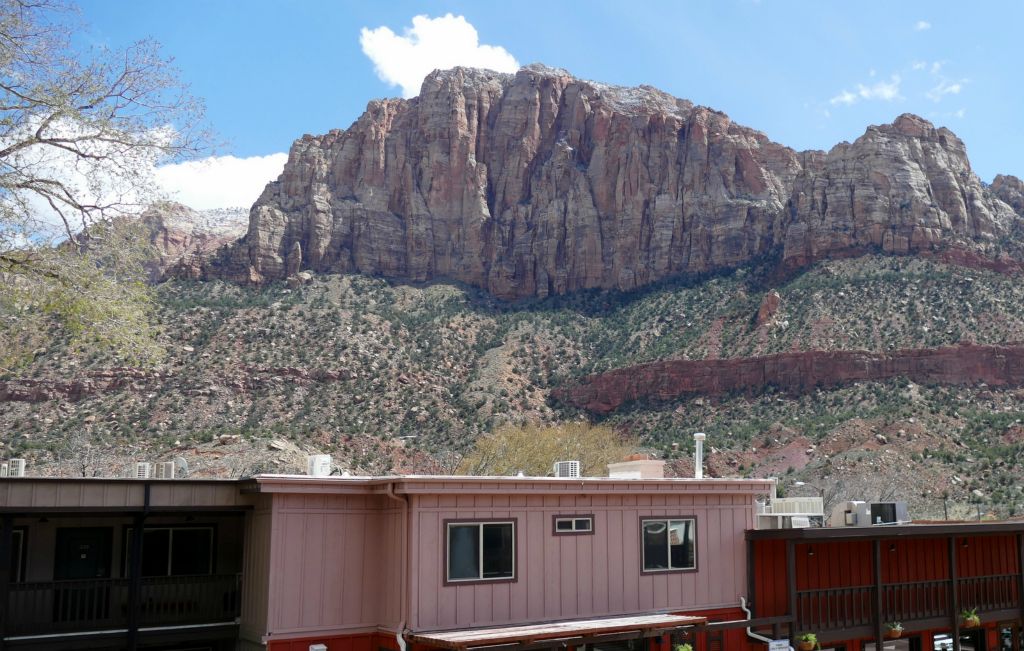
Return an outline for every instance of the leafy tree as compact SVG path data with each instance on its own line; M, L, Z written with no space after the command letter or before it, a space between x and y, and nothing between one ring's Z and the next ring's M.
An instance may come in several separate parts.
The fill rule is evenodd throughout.
M156 43L142 40L121 51L75 48L73 8L58 0L0 0L0 370L18 362L59 326L77 342L94 341L111 346L128 357L151 358L158 352L149 323L149 294L144 284L138 234L116 226L127 215L136 214L158 196L153 174L156 165L198 155L208 144L201 103L190 96L168 60L161 58Z
M622 437L611 428L583 423L566 423L549 426L526 425L522 426L506 426L489 435L480 438L460 466L460 473L474 475L514 475L521 471L528 476L546 476L551 474L554 463L561 460L579 460L582 474L586 476L604 476L609 463L621 461L637 447L637 442Z

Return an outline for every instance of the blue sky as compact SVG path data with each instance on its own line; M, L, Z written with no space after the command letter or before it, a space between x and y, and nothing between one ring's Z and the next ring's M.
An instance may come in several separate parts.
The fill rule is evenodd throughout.
M406 77L439 56L479 60L480 52L443 52L452 21L410 35L424 47L417 49L401 42L417 17L462 16L476 30L480 44L497 47L521 65L536 62L564 68L580 77L625 85L649 84L728 114L737 122L764 131L770 138L797 149L824 149L861 135L867 125L890 122L901 113L912 112L952 129L966 142L974 170L987 182L998 172L1024 176L1024 86L1022 82L1024 1L986 2L970 8L963 2L857 2L721 0L700 2L529 1L505 2L340 2L336 0L177 0L128 2L85 0L80 4L89 42L117 47L142 37L154 37L175 60L194 93L206 99L210 121L227 145L220 153L242 158L280 154L299 136L351 125L372 98L402 95L402 87L383 82L361 44L361 30L388 27L394 34L380 33L374 56L395 78L407 66ZM243 163L230 158L231 174L275 174L283 158L279 155ZM429 38L440 38L441 46L430 47Z

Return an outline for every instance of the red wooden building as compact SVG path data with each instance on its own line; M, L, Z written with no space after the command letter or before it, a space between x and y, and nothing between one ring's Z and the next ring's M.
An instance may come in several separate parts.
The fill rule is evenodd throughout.
M1021 648L1020 627L1024 613L1022 564L1024 523L1001 522L791 529L747 531L750 592L756 617L790 616L792 632L814 632L824 648L848 651L883 649L918 651L949 649L984 651ZM966 629L960 613L975 608L982 626ZM903 633L899 640L886 640L890 623L902 623ZM776 631L776 638L787 632Z

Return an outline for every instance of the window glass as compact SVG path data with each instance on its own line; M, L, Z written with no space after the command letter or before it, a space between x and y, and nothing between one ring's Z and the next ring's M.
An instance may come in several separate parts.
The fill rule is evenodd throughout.
M691 519L677 519L673 520L643 520L643 569L646 571L696 569L695 546L695 521Z
M479 578L480 565L479 550L479 525L450 525L448 537L448 580L471 579Z
M688 520L669 522L669 540L672 568L691 568L695 567L692 521Z
M142 577L168 576L168 562L170 546L170 530L166 529L144 530L143 539L142 562Z
M644 570L668 569L668 550L667 525L665 521L646 521L644 525Z
M513 576L513 551L512 547L513 527L512 523L483 524L483 578L509 578Z
M10 565L10 582L20 582L24 580L22 574L24 547L24 532L21 530L12 530Z
M195 529L175 529L171 531L171 575L196 575L212 573L211 561L212 543L212 530L204 528Z
M565 517L555 517L555 531L565 533L590 533L593 529L593 518L590 516L565 516Z

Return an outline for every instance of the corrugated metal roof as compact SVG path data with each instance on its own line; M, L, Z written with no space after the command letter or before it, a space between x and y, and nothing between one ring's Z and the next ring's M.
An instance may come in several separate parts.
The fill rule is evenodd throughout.
M568 640L636 631L638 637L647 632L655 632L707 623L707 618L667 614L653 614L636 616L581 620L567 620L550 623L412 634L407 636L409 641L447 649L459 650L513 644L526 644L549 640Z

